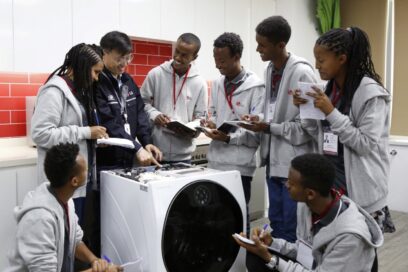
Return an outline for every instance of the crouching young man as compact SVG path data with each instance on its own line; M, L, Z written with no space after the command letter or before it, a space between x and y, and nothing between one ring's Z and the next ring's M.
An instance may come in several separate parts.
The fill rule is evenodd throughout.
M78 224L72 197L75 191L85 183L87 172L86 160L79 152L79 146L75 144L58 144L47 151L44 163L44 169L49 182L41 184L36 190L28 193L25 198L21 207L15 208L15 215L18 222L16 240L16 247L9 257L9 267L5 271L9 272L14 271L35 271L74 272L74 258L90 264L91 268L85 271L108 271L112 272L123 271L123 269L96 257L82 241L83 232Z
M296 157L292 160L287 183L287 187L291 198L298 202L297 221L297 243L291 243L282 239L272 238L269 233L255 229L251 237L256 245L250 245L235 239L239 245L247 249L248 253L247 262L248 271L288 271L376 271L376 249L383 244L383 236L379 227L371 216L352 201L332 189L335 176L334 166L324 156L317 154L307 154Z

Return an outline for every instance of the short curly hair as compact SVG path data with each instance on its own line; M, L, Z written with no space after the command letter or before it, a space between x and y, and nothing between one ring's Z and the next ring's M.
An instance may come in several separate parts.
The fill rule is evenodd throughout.
M281 42L285 42L287 44L291 36L291 28L289 24L286 19L281 16L272 16L263 20L256 28L256 33L261 36L265 37L271 42L275 44Z
M329 195L330 191L333 186L335 177L335 168L332 162L324 156L319 154L313 153L309 153L298 156L293 159L290 166L301 174L302 183L305 188L313 189L318 192L323 196L326 197Z
M228 47L230 51L230 55L232 56L239 55L240 58L242 55L243 47L243 43L239 35L234 33L228 32L226 32L222 34L214 41L213 47L220 48Z
M64 186L70 179L78 174L79 170L76 160L79 153L79 147L77 144L67 143L55 145L47 151L46 156L44 162L44 170L47 177L50 182L52 188L59 188Z

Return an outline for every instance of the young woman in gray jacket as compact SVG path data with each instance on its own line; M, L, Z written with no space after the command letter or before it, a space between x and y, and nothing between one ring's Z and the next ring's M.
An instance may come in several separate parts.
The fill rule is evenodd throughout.
M51 147L60 143L75 143L79 145L81 154L83 154L89 166L87 181L94 175L94 142L89 140L107 137L106 128L97 125L97 118L93 100L92 89L93 83L98 80L99 74L103 69L102 52L96 45L88 45L81 43L71 48L65 57L64 63L51 74L44 85L39 89L34 113L31 122L32 122L31 131L32 137L37 146L38 158L37 162L38 180L38 184L47 181L43 167L43 163L46 152ZM76 212L79 218L80 225L82 223L86 192L86 184L78 189L73 196Z
M380 77L375 71L371 58L369 39L364 31L356 27L345 29L334 29L322 35L316 42L314 49L316 65L322 79L329 80L325 92L316 88L307 94L314 98L314 105L326 115L326 119L317 125L311 126L308 120L303 120L304 128L310 133L315 136L321 151L336 165L336 189L342 191L374 217L385 232L393 232L395 229L390 217L386 202L388 190L387 185L389 174L388 141L389 133L390 94L382 85ZM293 102L297 105L307 102L296 93Z

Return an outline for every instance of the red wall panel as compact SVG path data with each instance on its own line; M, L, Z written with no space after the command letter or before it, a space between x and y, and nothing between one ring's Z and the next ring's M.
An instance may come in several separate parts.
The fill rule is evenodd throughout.
M17 73L4 71L6 72L0 72L0 137L7 137L26 136L25 96L36 96L40 86L45 82L48 77L49 73ZM171 59L172 55L172 43L166 43L152 42L137 40L132 40L134 58L128 67L127 71L135 81L140 88L147 74L151 69L165 61Z

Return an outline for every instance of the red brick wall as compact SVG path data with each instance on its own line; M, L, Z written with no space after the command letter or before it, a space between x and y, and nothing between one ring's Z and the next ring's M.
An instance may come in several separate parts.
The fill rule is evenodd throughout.
M26 127L25 96L35 96L40 86L44 83L47 78L48 74L40 73L24 73L0 72L0 137L13 137L26 135ZM149 42L137 40L132 40L134 57L131 64L128 66L127 71L132 76L139 87L141 86L148 72L154 67L171 58L172 54L172 44L164 43Z

